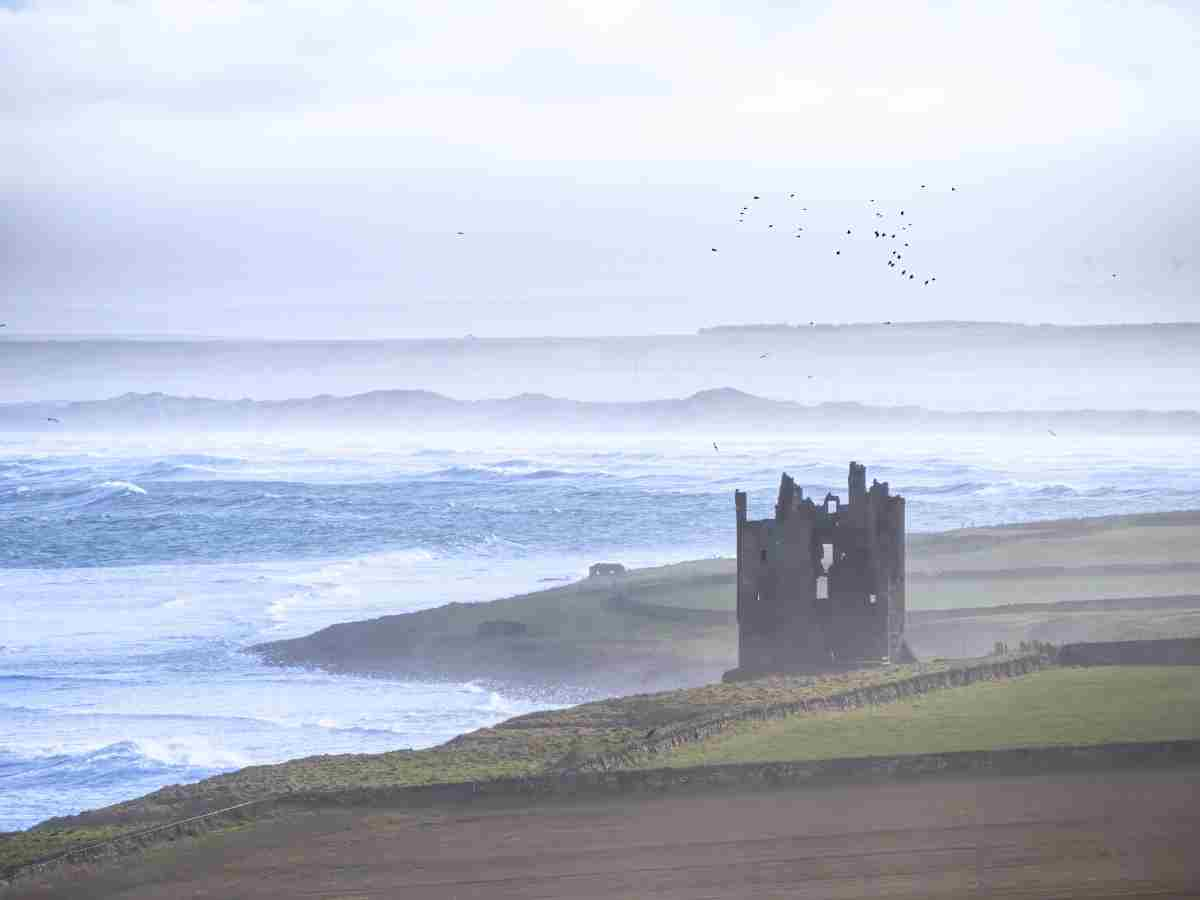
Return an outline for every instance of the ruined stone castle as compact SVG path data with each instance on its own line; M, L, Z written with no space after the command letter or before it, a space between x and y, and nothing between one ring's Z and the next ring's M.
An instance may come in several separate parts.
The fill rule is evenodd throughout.
M749 676L770 672L818 671L902 659L909 653L903 639L905 616L905 509L903 497L890 495L888 484L875 482L867 489L865 466L850 462L847 501L831 493L818 503L806 498L790 476L783 474L773 518L749 520L745 492L735 492L737 523L737 617L739 628L739 668L729 675Z

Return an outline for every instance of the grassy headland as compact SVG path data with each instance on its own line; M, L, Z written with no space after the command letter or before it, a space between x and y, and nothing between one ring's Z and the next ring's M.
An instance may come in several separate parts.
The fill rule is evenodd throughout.
M305 637L259 645L254 650L278 664L316 666L335 671L433 679L489 681L517 688L572 689L594 695L675 688L712 681L736 665L735 560L715 559L634 571L622 577L605 577L481 604L453 604L423 611L335 625ZM908 536L908 642L919 657L983 655L1000 639L1013 646L1030 639L1054 642L1157 638L1200 634L1200 512L1177 512L1041 522Z

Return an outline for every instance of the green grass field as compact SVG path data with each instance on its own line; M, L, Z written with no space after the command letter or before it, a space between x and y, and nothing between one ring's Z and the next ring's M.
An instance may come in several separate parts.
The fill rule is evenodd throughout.
M766 723L747 724L712 739L657 757L647 765L676 767L728 763L798 760L1054 745L1074 745L1200 738L1200 667L1098 667L1049 670L1017 678L934 692L913 700L847 712L798 716Z

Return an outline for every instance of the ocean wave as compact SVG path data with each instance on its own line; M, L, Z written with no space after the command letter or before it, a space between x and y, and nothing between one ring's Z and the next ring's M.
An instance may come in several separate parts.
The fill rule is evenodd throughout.
M152 463L138 473L138 477L156 480L214 478L219 478L221 474L217 470L199 465L163 462Z
M597 479L614 477L607 473L601 472L580 472L551 468L520 471L486 466L452 466L417 476L418 479L444 481L523 481L572 478L581 479Z
M141 739L120 741L67 752L60 748L35 747L4 751L0 758L0 779L9 790L23 783L52 785L56 788L122 781L136 775L161 772L190 777L200 777L247 766L250 760L240 754L217 746L199 735L161 740Z
M939 485L915 485L901 486L893 488L893 492L906 496L945 496L971 494L983 492L995 486L993 483L972 481L961 482Z
M1051 498L1072 497L1078 494L1077 489L1064 484L1049 484L1037 488L1030 491L1030 496L1038 498Z
M20 499L12 502L20 504L19 511L26 513L28 504L33 503L33 509L39 512L49 512L81 509L109 502L118 502L146 496L148 491L136 483L113 479L87 485L56 486L51 484L18 488L9 496Z

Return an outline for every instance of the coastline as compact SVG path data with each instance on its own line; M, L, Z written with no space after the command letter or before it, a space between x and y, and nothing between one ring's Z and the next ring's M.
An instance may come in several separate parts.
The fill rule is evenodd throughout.
M52 846L84 843L256 798L343 786L356 788L528 776L597 754L610 754L670 721L686 722L701 714L724 715L746 701L741 692L766 692L752 702L791 703L790 696L826 695L846 678L856 685L902 677L904 666L811 679L751 682L739 687L713 684L736 659L736 628L732 610L733 560L712 559L632 571L625 576L598 578L487 603L450 605L411 614L333 626L309 637L265 646L290 648L271 661L379 675L398 674L436 652L455 651L424 677L453 672L470 661L473 675L520 686L520 678L537 675L542 682L524 682L524 689L625 697L579 707L526 715L458 737L432 750L312 757L238 770L193 784L175 785L108 807L53 819L7 837L21 844L48 839ZM910 536L909 580L917 608L910 611L908 637L919 657L918 672L936 671L957 658L985 656L997 640L1014 647L1026 638L1054 642L1200 635L1200 598L1193 575L1200 560L1200 510L1053 521ZM957 606L920 608L923 587L931 597L961 599ZM1114 593L1133 579L1154 591L1136 596ZM1072 586L1069 600L1052 602L1054 585ZM675 696L647 691L689 687ZM524 625L525 629L488 625L497 621ZM495 663L507 656L517 661L505 669ZM410 653L397 661L398 645Z

